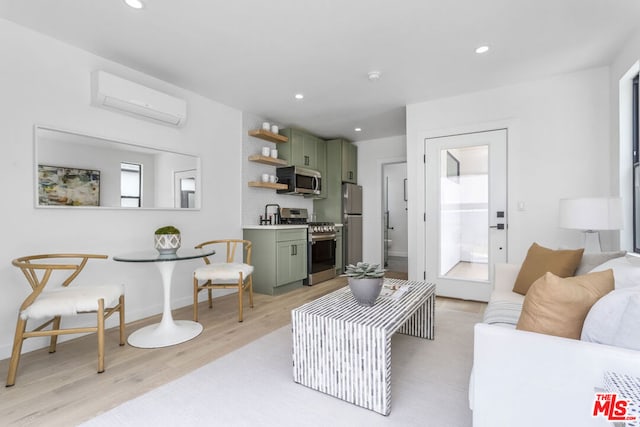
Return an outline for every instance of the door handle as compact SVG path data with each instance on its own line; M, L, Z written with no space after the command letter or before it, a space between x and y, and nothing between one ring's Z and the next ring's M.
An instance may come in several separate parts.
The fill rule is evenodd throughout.
M489 228L498 229L498 230L502 230L506 228L505 225L506 224L496 224L498 225L490 226L489 227Z

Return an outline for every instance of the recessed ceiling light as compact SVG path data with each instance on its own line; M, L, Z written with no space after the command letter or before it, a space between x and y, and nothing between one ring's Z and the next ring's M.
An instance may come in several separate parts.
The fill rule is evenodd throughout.
M483 45L485 46L481 46L477 48L476 48L475 52L479 54L485 53L489 51L489 46Z
M353 130L356 132L361 132L362 130L361 128L357 127Z
M296 99L300 100L304 98L304 95L301 93L297 93L299 94L295 94L295 99Z
M144 3L140 0L124 0L127 5L132 8L137 9L141 9L144 7Z
M371 81L377 81L379 78L380 80L381 73L378 71L370 71L368 74L368 79Z

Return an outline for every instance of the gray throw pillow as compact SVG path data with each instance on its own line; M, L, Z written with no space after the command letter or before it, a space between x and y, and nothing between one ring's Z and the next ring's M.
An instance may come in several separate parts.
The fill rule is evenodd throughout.
M598 266L612 259L621 257L626 255L626 251L616 251L596 253L583 253L581 261L576 270L574 274L575 276L587 274L593 269Z

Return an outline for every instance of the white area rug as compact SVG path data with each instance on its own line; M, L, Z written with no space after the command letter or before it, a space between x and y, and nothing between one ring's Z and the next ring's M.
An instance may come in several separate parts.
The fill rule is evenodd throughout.
M473 325L481 320L482 315L442 309L436 311L436 335L433 341L397 334L392 338L392 408L389 416L383 416L295 383L292 378L291 343L290 325L275 331L181 378L125 403L83 424L84 427L113 426L387 426L416 426L459 427L471 426L471 412L468 407L468 381L472 363Z

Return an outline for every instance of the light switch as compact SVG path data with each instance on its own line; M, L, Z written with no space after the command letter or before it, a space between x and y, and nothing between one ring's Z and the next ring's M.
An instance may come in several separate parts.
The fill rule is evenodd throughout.
M525 202L523 201L518 201L517 203L517 207L518 211L525 211Z

